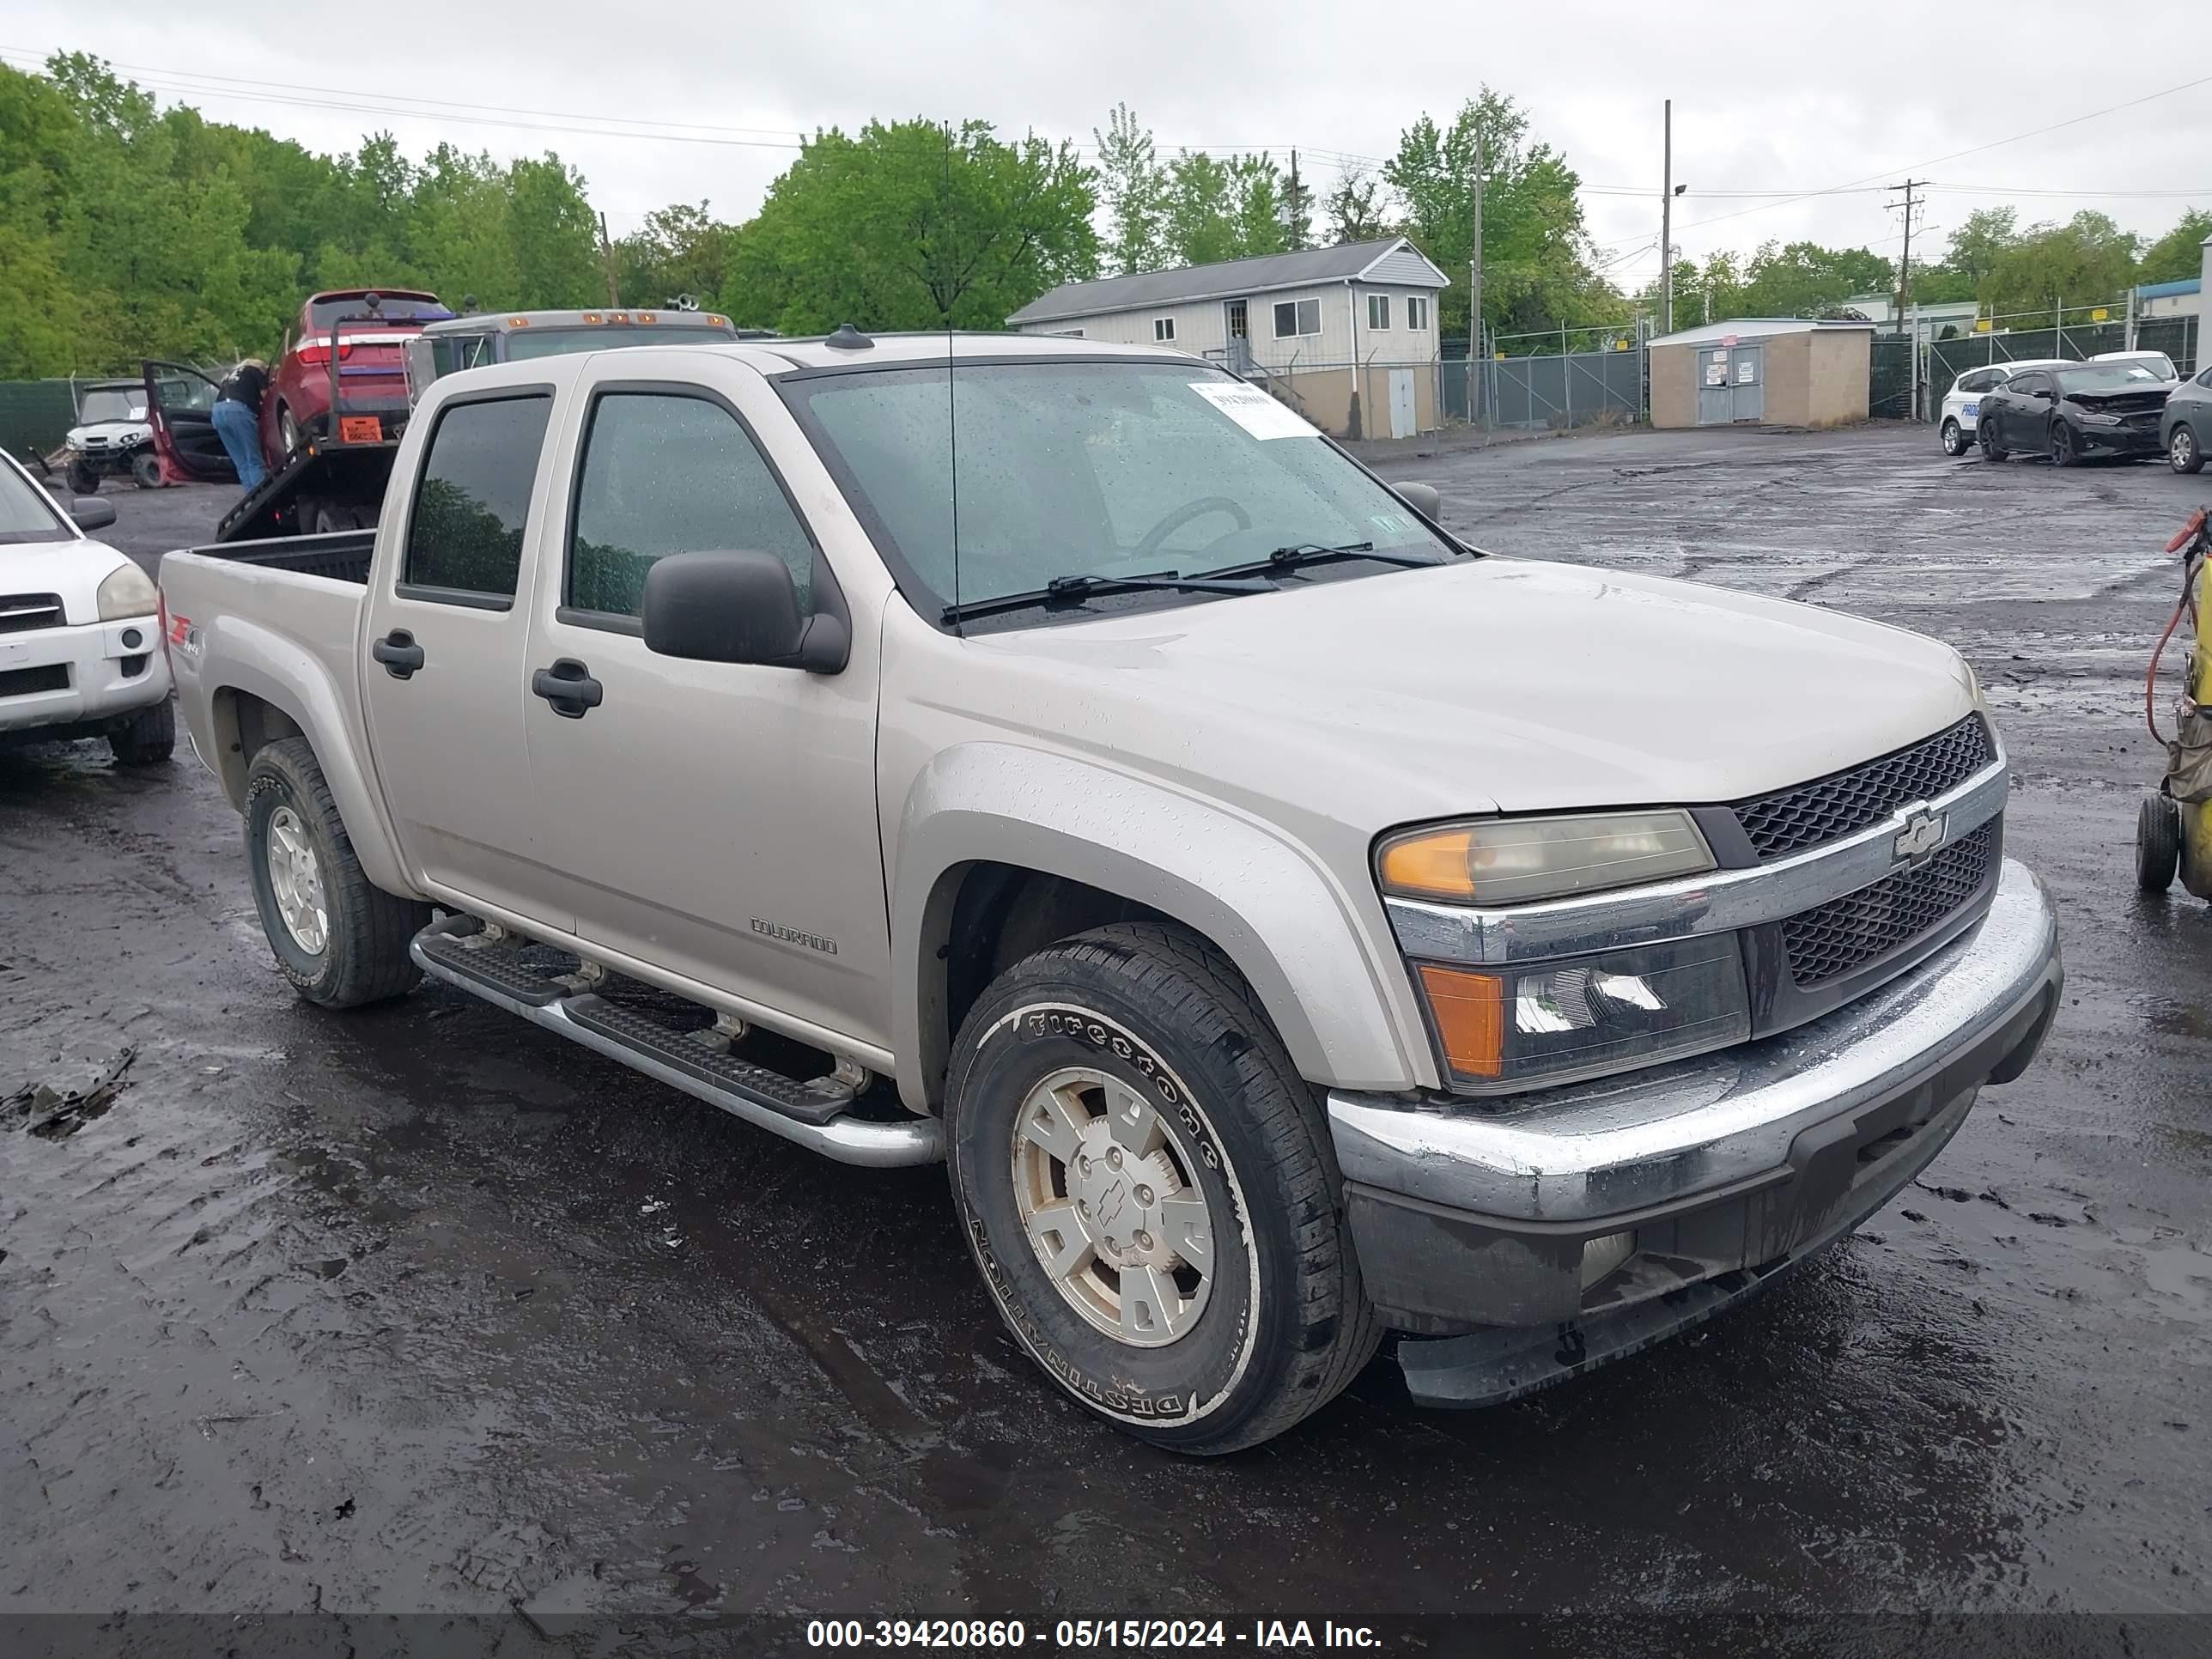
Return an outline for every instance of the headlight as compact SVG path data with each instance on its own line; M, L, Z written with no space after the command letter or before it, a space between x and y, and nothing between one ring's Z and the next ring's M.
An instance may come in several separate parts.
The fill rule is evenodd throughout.
M1716 1049L1748 1040L1752 1024L1737 936L1729 933L1528 965L1477 970L1427 963L1418 966L1418 976L1451 1084L1464 1092L1488 1092L1575 1080Z
M1377 874L1382 891L1395 896L1462 904L1505 905L1631 885L1714 870L1715 860L1695 823L1685 811L1669 810L1583 817L1492 820L1407 832L1384 841L1377 853Z
M152 615L159 609L160 597L156 585L137 563L127 562L100 582L97 595L99 617L102 622Z

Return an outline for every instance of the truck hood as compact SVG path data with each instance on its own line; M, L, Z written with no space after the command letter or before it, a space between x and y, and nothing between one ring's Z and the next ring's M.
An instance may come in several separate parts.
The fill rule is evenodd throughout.
M0 594L53 593L62 599L68 624L77 625L97 620L99 584L126 561L124 555L94 540L72 538L51 542L0 543Z
M1493 557L1449 567L1287 586L1281 592L973 638L961 647L978 672L947 676L915 695L1054 747L1071 747L1235 804L1375 830L1455 813L1729 801L1825 775L1907 744L1960 718L1974 705L1972 676L1960 656L1937 641L1817 608L1685 583L1562 565Z

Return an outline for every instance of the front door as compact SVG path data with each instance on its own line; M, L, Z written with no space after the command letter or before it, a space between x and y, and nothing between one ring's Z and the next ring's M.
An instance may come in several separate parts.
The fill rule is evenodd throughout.
M1249 307L1246 299L1239 298L1224 301L1225 354L1226 365L1232 373L1242 374L1249 370L1252 361L1249 335Z
M1734 392L1729 384L1730 349L1725 346L1699 346L1695 352L1698 378L1698 425L1727 424L1735 419Z
M542 459L555 401L551 388L502 388L498 394L456 399L439 410L404 522L392 532L403 538L399 558L388 562L368 598L369 621L358 667L376 768L404 853L436 896L464 908L491 906L531 921L548 933L568 932L574 921L552 896L547 828L536 805L524 735L530 595L538 568L539 521L546 510Z
M1413 371L1409 368L1397 368L1389 371L1389 384L1390 434L1394 439L1411 437L1415 434L1417 424Z
M1734 346L1729 354L1729 381L1732 401L1731 420L1737 422L1757 422L1764 418L1763 345L1753 344Z
M583 940L653 964L747 1006L781 1014L797 1036L808 1026L888 1048L890 952L874 785L875 640L855 638L851 665L841 674L672 659L647 650L640 621L645 576L659 557L687 551L768 550L786 561L807 611L842 603L805 521L754 433L777 432L801 443L790 416L755 369L718 364L711 390L688 362L682 380L655 380L644 352L599 358L581 422L576 486L537 603L528 668L597 682L596 702L530 699L526 735L537 792Z
M238 474L213 426L211 411L220 394L216 383L200 371L181 364L149 361L143 362L150 419L155 429L156 452L177 471L195 482L236 483Z

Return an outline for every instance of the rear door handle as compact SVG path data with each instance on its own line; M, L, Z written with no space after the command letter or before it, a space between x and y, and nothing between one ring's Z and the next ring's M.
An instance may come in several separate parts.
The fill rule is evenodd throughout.
M394 678L405 680L425 665L425 653L409 631L395 630L372 645L372 656L385 665L388 673Z
M555 712L565 718L578 719L603 702L602 684L592 677L586 665L575 659L558 659L550 668L537 670L532 682L532 693L548 702Z

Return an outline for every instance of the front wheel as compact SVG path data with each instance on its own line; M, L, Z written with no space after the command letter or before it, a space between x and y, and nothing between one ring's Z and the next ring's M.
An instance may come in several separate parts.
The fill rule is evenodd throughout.
M1226 959L1196 936L1168 926L1123 923L1064 940L1019 963L988 988L965 1020L953 1054L947 1103L950 1176L961 1224L994 1299L1016 1337L1061 1388L1119 1428L1172 1450L1216 1455L1255 1444L1285 1430L1339 1394L1376 1350L1381 1330L1361 1285L1324 1115L1251 993Z
M1959 422L1955 419L1946 419L1941 429L1941 438L1943 449L1947 455L1955 458L1962 455L1968 446L1968 441Z
M2176 423L2169 440L2168 458L2172 471L2178 474L2196 474L2204 465L2204 457L2192 428L2186 424Z
M118 765L136 766L159 764L171 760L175 744L174 704L166 695L161 701L137 712L127 725L110 732L108 739L111 752Z
M70 490L75 495L88 495L97 494L100 487L101 475L93 468L88 462L82 459L72 459L66 465L65 479Z
M280 968L306 1000L328 1008L346 1008L403 994L420 978L407 947L431 917L428 905L378 890L362 872L313 749L304 738L271 741L256 752L248 770L246 817L249 879L263 927Z
M1977 439L1982 456L1986 460L2002 462L2007 459L2008 453L1996 440L1995 426L1989 419L1984 418L1978 424Z
M159 458L151 447L139 449L133 456L131 468L134 483L142 489L159 489L164 485L164 480Z
M2080 458L2075 441L2069 427L2061 419L2051 423L2049 444L2051 458L2053 465L2063 468L2075 465Z

